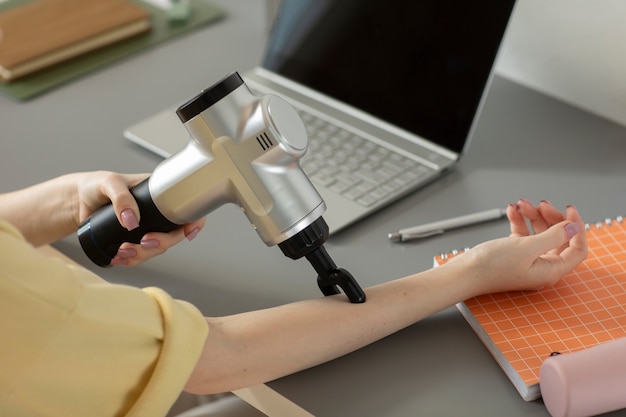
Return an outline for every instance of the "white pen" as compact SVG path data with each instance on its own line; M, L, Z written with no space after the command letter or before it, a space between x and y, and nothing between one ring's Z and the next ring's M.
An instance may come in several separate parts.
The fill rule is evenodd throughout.
M506 210L499 208L492 209L435 222L418 226L402 229L396 232L389 233L388 237L391 241L402 242L414 239L423 238L438 234L441 234L448 230L471 225L503 218L506 214Z

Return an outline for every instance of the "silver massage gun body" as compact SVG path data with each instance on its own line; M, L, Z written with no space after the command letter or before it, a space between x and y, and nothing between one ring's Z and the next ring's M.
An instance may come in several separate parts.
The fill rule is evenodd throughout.
M253 227L267 246L278 245L286 256L295 259L306 256L318 274L318 285L325 295L337 294L339 286L352 302L365 302L365 293L345 269L337 268L323 246L328 236L328 228L322 216L326 209L325 203L300 166L299 161L306 152L308 142L306 129L295 109L284 100L274 95L254 96L237 72L225 77L178 108L177 115L191 136L187 146L158 165L150 177L131 189L140 209L140 227L130 232L119 225L111 205L103 207L82 223L78 230L79 241L85 252L93 262L101 266L108 266L122 243L126 241L138 243L147 231L166 232L198 219L227 203L237 204L248 218Z
M299 159L305 154L307 146L307 132L295 110L281 98L268 95L259 98L253 95L236 73L222 82L227 84L222 93L231 92L217 103L212 103L223 94L203 94L180 107L177 113L191 136L188 146L162 163L155 169L150 179L150 192L159 211L172 222L179 224L188 223L227 203L238 204L262 239L269 246L276 245L291 237L325 213L325 203L299 165Z

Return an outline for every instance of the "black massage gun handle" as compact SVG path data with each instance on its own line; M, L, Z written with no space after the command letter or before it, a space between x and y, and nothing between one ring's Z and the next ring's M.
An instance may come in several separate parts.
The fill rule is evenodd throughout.
M102 267L109 266L116 253L123 242L139 243L144 235L148 232L169 232L181 226L171 222L162 215L155 205L149 191L148 178L130 189L138 205L140 214L140 222L139 227L131 231L121 226L115 214L112 203L102 207L80 225L78 231L78 237L83 250L94 263Z

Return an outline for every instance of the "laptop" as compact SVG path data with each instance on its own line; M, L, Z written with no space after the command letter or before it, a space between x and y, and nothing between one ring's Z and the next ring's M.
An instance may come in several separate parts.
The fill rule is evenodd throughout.
M461 0L281 0L263 59L259 66L241 74L254 93L279 95L291 103L300 113L309 134L309 147L300 164L326 202L327 211L324 216L332 234L432 182L454 167L467 149L491 80L498 51L516 0L483 0L472 2ZM130 126L123 134L126 138L166 158L186 146L189 136L175 113L177 105ZM215 80L209 80L198 87L203 89Z

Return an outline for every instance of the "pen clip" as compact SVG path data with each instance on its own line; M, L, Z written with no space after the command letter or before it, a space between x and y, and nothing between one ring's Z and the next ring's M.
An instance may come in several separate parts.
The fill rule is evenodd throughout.
M424 238L436 235L442 234L445 232L444 229L435 229L433 230L416 233L406 233L401 235L400 241L404 241L414 239Z

